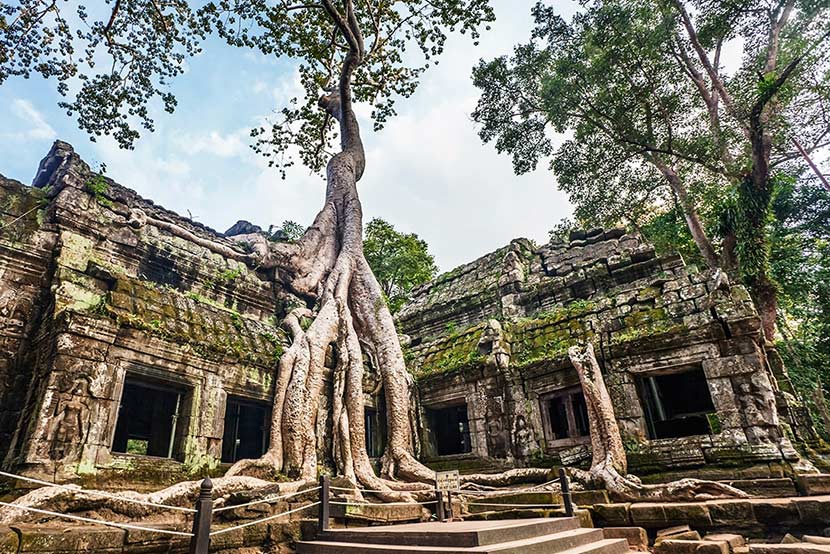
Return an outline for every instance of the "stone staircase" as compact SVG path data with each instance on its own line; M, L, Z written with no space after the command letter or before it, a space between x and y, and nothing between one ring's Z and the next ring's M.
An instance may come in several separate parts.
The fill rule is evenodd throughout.
M297 542L297 554L462 554L466 553L519 554L625 554L628 550L628 542L624 539L605 539L601 529L580 528L577 518L546 518L520 520L437 522L358 528L333 529L320 533L315 541Z

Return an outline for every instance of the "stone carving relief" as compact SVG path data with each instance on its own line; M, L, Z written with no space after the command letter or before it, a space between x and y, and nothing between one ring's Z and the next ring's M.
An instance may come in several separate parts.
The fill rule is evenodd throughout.
M51 419L47 436L49 445L49 459L57 462L67 460L74 460L80 457L81 450L86 441L90 408L88 401L90 384L85 376L80 376L75 382L71 390L60 395Z

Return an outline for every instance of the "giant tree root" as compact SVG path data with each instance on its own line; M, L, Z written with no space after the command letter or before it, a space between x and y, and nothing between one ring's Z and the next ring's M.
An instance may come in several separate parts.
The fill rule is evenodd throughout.
M673 501L706 500L717 498L748 498L746 493L728 485L712 481L693 479L684 479L668 483L644 485L635 476L627 475L627 460L611 400L592 346L589 342L585 348L574 346L569 349L569 356L579 376L587 408L592 449L592 462L589 471L569 469L573 478L587 487L602 487L607 489L612 498L625 501Z
M556 471L548 468L516 468L499 473L489 474L472 474L459 476L462 485L462 489L476 489L481 490L498 488L521 484L543 484L555 480L557 477Z
M65 514L92 514L106 511L108 521L121 521L141 519L159 515L172 519L183 519L185 512L130 502L134 500L156 504L191 508L199 494L201 481L185 481L152 493L141 493L126 491L114 493L87 489L70 490L64 487L44 486L22 496L10 503L16 506L32 508ZM217 478L213 482L214 506L219 507L227 503L230 498L242 497L247 501L262 499L271 496L287 494L315 487L314 482L285 482L277 483L249 477L238 476ZM35 520L39 521L49 516L3 506L0 510L0 524ZM297 495L296 499L302 499L306 495ZM308 497L318 494L309 492ZM102 497L100 493L111 495Z

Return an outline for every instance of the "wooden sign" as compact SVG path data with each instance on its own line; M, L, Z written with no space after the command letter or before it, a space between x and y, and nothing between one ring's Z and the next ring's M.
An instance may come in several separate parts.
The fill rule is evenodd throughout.
M452 471L436 472L435 477L436 489L442 491L457 491L460 487L460 478L459 473L456 469Z

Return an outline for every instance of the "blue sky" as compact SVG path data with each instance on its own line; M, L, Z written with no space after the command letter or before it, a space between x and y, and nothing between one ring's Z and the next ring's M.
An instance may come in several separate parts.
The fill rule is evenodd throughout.
M292 169L285 181L249 148L249 130L298 91L297 77L291 62L271 59L211 42L199 57L188 60L188 71L172 87L180 102L173 116L157 109L155 133L142 135L134 151L121 151L112 140L104 138L93 144L57 106L59 99L53 84L40 78L9 80L0 89L0 173L29 184L41 159L57 137L70 143L93 168L104 161L109 176L161 205L222 231L239 219L247 219L265 227L290 219L308 225L321 205L324 191L323 179L300 168ZM399 103L399 116L377 135L364 123L363 127L367 148L367 170L359 186L366 220L376 216L385 218L401 230L417 233L427 241L443 271L495 249L520 236L546 242L547 230L572 211L564 195L556 190L554 178L545 166L528 175L514 176L509 157L497 154L492 145L482 145L470 116L478 95L469 78L476 60L509 53L513 46L528 39L532 23L530 9L535 0L494 0L497 20L477 48L465 37L452 37L440 64L427 72L416 95ZM557 2L566 13L574 10L572 2Z

